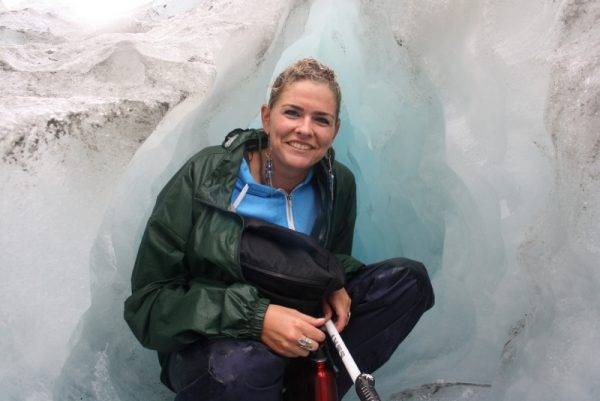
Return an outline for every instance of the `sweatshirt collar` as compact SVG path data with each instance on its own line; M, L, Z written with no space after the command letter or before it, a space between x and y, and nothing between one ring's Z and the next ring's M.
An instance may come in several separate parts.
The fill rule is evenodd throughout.
M238 175L243 187L246 183L250 186L248 191L252 194L262 196L270 196L274 194L281 193L278 189L256 182L250 171L249 165L244 157L243 157L240 167ZM313 177L314 173L312 167L308 173L304 180L297 185L292 191L300 188L310 183Z

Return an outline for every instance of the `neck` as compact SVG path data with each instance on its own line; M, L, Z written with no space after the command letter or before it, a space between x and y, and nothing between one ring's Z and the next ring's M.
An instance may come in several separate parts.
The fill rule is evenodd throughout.
M282 189L288 193L288 194L306 178L308 171L301 174L287 171L279 166L275 165L275 161L273 161L274 165L273 168L274 172L271 183L274 188ZM250 172L254 180L263 184L267 184L265 175L266 161L266 155L264 151L260 152L257 151L250 154L249 161Z
M275 170L276 172L272 179L272 184L274 188L282 189L288 193L288 194L306 178L306 173L301 176L295 175L285 176L284 172L279 170Z

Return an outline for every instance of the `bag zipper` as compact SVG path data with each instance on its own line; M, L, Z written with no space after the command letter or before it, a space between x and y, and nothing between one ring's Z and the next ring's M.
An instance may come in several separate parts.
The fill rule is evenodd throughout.
M253 264L252 269L266 276L275 278L280 280L289 282L302 284L317 288L321 287L320 282L321 281L299 278L295 278L297 277L292 278L288 275L283 274L274 272L257 267Z

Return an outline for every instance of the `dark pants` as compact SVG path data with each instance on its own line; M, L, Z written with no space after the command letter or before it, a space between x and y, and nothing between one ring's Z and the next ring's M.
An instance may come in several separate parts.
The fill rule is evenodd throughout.
M421 263L403 258L397 258L370 265L345 285L352 300L350 322L341 335L361 371L371 373L384 364L413 328L423 313L434 305L434 297L427 271ZM169 363L169 379L177 394L175 401L277 401L281 399L284 373L291 360L277 355L260 342L248 340L219 339L198 342L171 356ZM339 368L337 382L340 399L353 384L333 347L330 347L334 362Z

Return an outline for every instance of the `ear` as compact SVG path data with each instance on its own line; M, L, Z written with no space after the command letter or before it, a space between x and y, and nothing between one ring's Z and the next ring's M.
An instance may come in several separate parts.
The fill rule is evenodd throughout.
M335 129L333 137L334 140L337 135L340 127L340 120L338 119L335 124Z
M268 135L269 134L270 122L270 111L269 107L265 104L264 103L261 107L261 115L262 125L264 130L267 134Z

